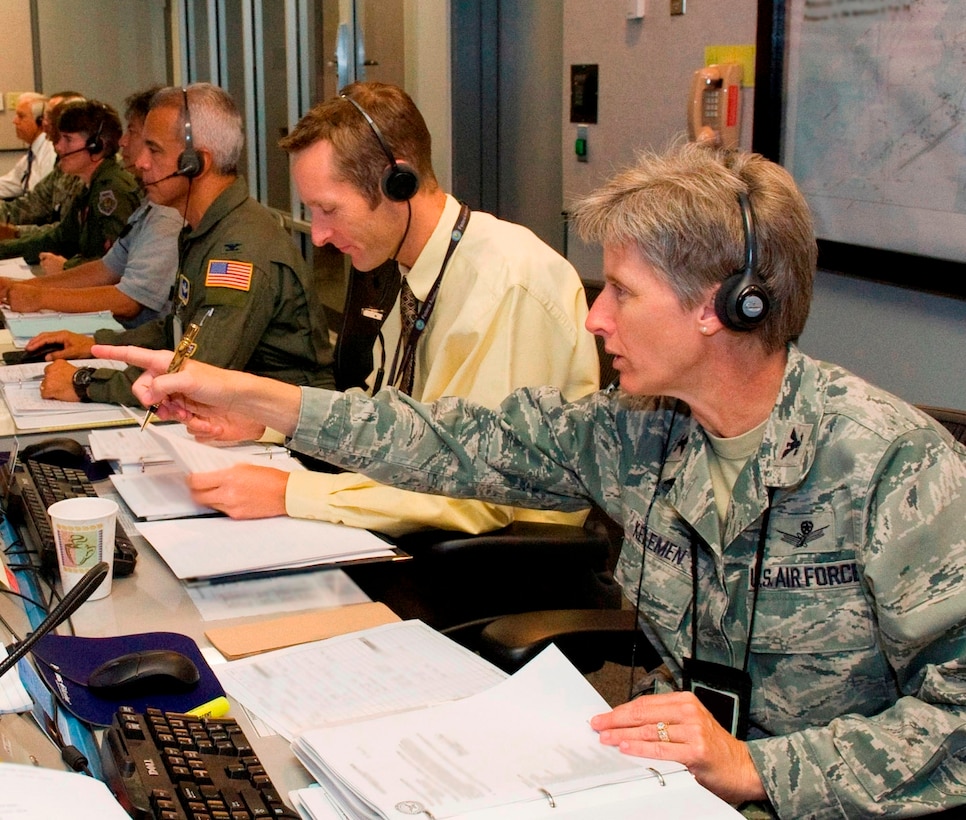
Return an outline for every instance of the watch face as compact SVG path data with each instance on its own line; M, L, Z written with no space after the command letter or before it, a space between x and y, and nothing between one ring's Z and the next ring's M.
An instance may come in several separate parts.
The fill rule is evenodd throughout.
M78 398L82 401L89 401L88 392L88 387L92 380L94 369L89 367L83 367L76 370L72 377L72 383Z
M93 369L84 367L86 368L80 368L73 374L73 383L77 386L86 386L90 384L92 377Z

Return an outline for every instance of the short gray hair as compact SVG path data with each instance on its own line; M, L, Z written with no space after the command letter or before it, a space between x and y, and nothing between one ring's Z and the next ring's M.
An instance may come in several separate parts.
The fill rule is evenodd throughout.
M244 146L244 134L241 114L231 96L221 88L209 83L195 83L184 87L169 87L159 90L151 100L151 110L162 107L177 107L180 112L180 120L183 126L187 115L190 120L192 140L195 149L204 149L211 154L214 170L225 175L237 173L239 159ZM185 93L187 93L187 112L185 105Z
M35 92L22 92L17 99L17 107L22 102L26 102L30 104L31 115L37 124L42 119L44 111L44 107L48 99L45 95Z
M572 217L575 229L584 240L610 246L636 246L643 259L665 279L685 308L696 307L712 288L745 266L745 237L738 194L744 192L752 203L757 249L757 273L771 296L771 312L754 333L766 350L773 351L798 338L804 328L810 307L817 252L810 210L787 170L757 154L715 149L693 143L684 143L663 154L643 153L631 167L616 176L574 206Z

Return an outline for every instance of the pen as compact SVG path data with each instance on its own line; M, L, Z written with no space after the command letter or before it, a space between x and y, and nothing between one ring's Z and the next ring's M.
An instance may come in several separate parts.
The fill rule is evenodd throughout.
M192 357L197 349L196 338L204 322L213 312L213 308L210 308L198 323L191 322L183 334L174 353L166 373L178 372L183 366L186 360ZM159 410L159 404L153 404L148 410L140 426L140 430L143 431L151 416Z

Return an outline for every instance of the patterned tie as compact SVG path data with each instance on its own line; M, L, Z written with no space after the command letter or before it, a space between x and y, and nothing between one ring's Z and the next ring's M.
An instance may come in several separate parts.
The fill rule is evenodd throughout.
M22 188L24 193L28 193L33 161L34 161L34 155L32 148L28 148L27 157L27 164L26 171L22 179Z
M407 277L403 277L400 290L401 336L404 355L408 348L408 340L415 325L418 313L418 302L408 283ZM399 375L398 384L399 389L407 395L411 395L414 381L415 350L411 355L405 359L405 366Z

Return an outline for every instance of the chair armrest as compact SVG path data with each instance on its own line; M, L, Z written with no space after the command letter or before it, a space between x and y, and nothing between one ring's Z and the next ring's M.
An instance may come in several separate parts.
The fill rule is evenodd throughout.
M501 529L479 534L440 530L419 531L393 539L397 546L417 558L476 561L482 558L490 562L517 561L524 555L530 560L572 560L583 566L599 566L602 572L607 569L611 546L606 534L579 526L523 521L515 521Z
M555 608L620 608L622 595L612 573L611 545L606 532L565 525L516 521L502 529L478 535L438 530L415 532L392 540L396 545L414 557L412 561L389 564L372 564L348 568L347 573L372 599L382 601L403 618L419 618L438 630L513 613Z
M480 654L504 670L512 672L521 667L551 643L555 644L582 673L597 671L608 661L629 665L633 661L640 669L651 670L661 665L664 661L638 626L636 614L633 610L572 609L568 610L547 610L508 615L495 619L482 630L479 641Z

